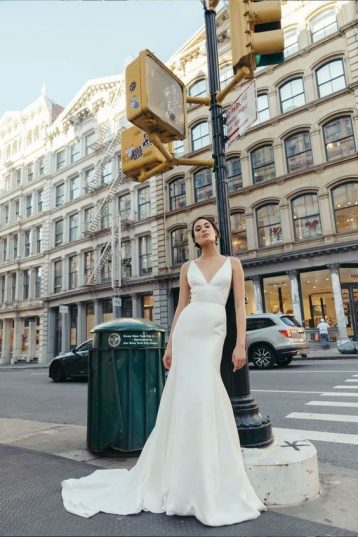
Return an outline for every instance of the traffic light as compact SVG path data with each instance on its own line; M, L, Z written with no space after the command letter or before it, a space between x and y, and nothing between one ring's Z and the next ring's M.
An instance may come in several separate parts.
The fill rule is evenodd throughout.
M186 104L185 99L186 91L184 83L178 78L157 58L148 50L143 50L136 59L127 66L125 75L126 93L126 105L127 119L136 126L147 132L153 132L157 134L162 142L166 143L176 140L183 140L186 136Z
M149 172L158 166L165 163L166 159L156 146L151 143L146 132L135 126L134 126L122 131L121 136L121 148L122 172L126 175L137 181L142 182L142 177L147 172Z
M256 1L252 0L229 0L230 21L231 33L233 66L235 74L240 67L245 66L249 67L252 76L255 67L277 64L283 62L284 39L283 32L281 28L281 1L261 0Z

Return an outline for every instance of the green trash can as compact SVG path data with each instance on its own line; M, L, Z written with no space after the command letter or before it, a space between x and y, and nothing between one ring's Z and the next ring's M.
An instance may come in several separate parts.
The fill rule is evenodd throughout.
M100 324L93 328L93 348L89 354L88 385L87 446L89 450L98 453L114 450L125 456L137 455L144 445L155 424L159 404L164 385L165 375L163 364L165 330L156 323L143 319L123 318Z

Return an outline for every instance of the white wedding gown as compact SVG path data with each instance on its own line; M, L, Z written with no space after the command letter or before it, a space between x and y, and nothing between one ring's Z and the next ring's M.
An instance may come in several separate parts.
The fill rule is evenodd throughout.
M220 374L220 364L226 332L226 312L225 307L231 284L232 270L229 256L209 283L193 260L189 263L188 280L191 290L191 301L181 312L172 336L172 363L161 399L155 426L148 439L135 466L129 471L125 469L110 469L98 470L86 477L79 479L69 479L62 482L62 495L65 508L70 512L83 517L90 517L99 512L122 515L138 513L143 510L170 515L192 515L205 525L216 526L232 524L256 518L266 509L255 493L244 469L239 439L231 404Z

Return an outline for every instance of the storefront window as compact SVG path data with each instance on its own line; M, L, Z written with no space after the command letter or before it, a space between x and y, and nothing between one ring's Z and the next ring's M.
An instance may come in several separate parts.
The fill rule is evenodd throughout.
M147 320L153 320L153 295L143 295L142 298L142 317Z
M93 336L90 331L95 325L94 304L92 303L87 303L86 306L86 331L87 335L86 339L89 339L93 337Z
M291 293L289 276L285 275L270 277L263 279L265 310L268 313L278 313L293 314L293 309L291 297Z
M107 322L112 320L113 314L113 309L112 300L103 300L102 304L103 318L103 322Z
M77 305L74 305L70 307L70 344L71 348L78 346L77 345L77 318L78 314L77 309Z
M307 328L316 328L321 318L325 318L331 328L336 327L337 325L335 308L330 271L327 269L301 273L300 275L304 313L304 326Z
M249 280L245 281L245 300L246 314L252 314L256 313L256 304L254 290L254 284L252 280Z

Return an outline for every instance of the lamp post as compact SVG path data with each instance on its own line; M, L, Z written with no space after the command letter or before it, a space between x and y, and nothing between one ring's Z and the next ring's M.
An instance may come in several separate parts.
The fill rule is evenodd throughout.
M235 307L233 293L231 288L226 306L227 322L227 334L224 345L221 366L221 374L232 404L240 440L242 447L266 447L273 442L272 428L269 418L263 418L261 414L257 403L250 393L249 374L248 365L233 374L231 356L236 343L236 324ZM213 138L212 142L213 156L215 163L214 169L216 184L218 222L220 233L220 250L225 255L232 255L230 216L227 181L225 149L224 123L221 104L217 100L217 93L220 89L219 66L216 26L216 14L215 9L207 6L204 0L205 24L207 51L208 75Z

